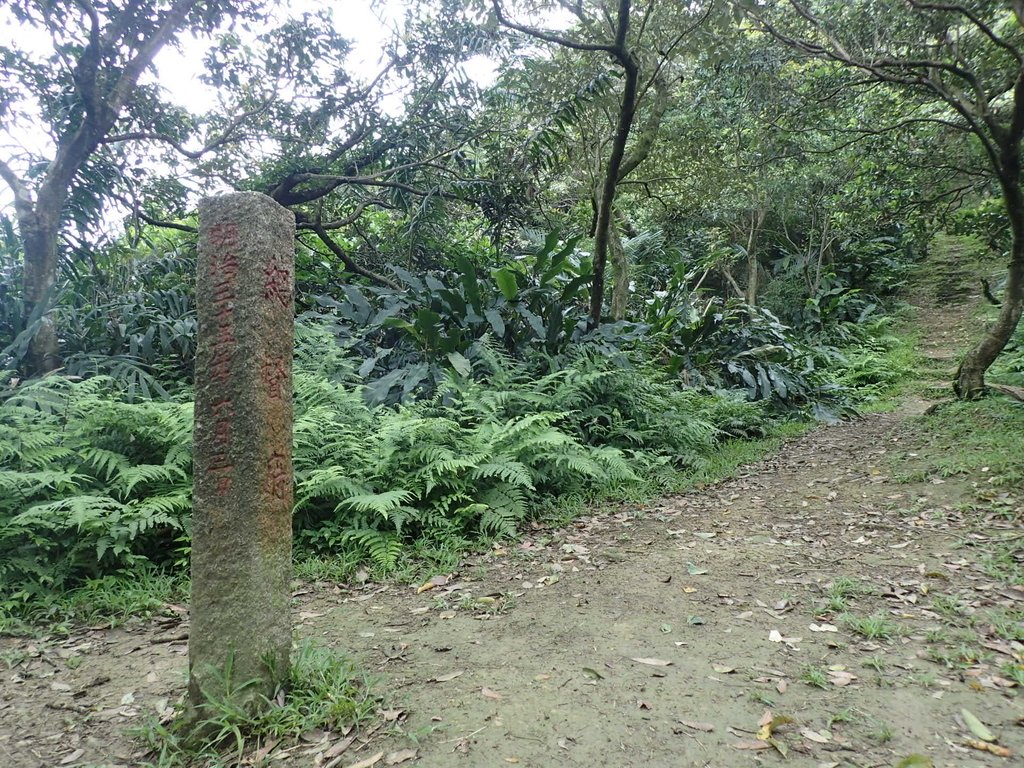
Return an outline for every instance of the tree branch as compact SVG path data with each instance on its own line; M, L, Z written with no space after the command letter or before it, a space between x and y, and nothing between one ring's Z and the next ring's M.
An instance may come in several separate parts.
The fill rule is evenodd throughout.
M513 22L504 15L500 0L492 0L493 7L497 20L501 25L540 40L575 50L595 52L604 52L617 57L618 51L622 45L617 39L615 45L584 43L565 38L546 31Z
M0 176L7 184L14 195L14 199L16 210L19 216L31 213L33 206L33 201L29 189L8 164L4 161L0 159Z
M107 144L120 143L130 141L157 141L171 146L178 154L193 160L201 159L206 154L224 145L238 141L242 139L233 135L242 125L245 121L265 111L272 104L269 98L258 106L240 114L233 119L218 136L197 150L187 150L181 143L169 136L155 132L141 131L110 135L104 138L102 143Z
M356 264L351 258L330 236L326 229L317 222L311 222L309 227L332 253L341 260L349 271L377 282L394 290L400 290L400 286L384 276Z

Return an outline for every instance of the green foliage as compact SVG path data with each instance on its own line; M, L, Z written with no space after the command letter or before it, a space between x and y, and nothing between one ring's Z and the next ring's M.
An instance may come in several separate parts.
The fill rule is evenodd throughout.
M294 465L296 481L295 529L301 553L315 557L341 553L351 564L361 558L383 573L398 571L415 547L445 559L475 539L512 536L533 514L577 500L627 495L670 485L679 470L702 471L720 439L761 434L765 423L763 407L737 398L689 390L655 370L595 352L578 351L557 371L539 377L492 342L482 343L471 376L449 371L433 398L399 406L370 407L343 353L328 331L313 324L299 326L295 371ZM53 377L10 389L0 405L0 559L5 612L25 613L27 603L122 570L179 565L187 559L191 494L191 404L153 401L125 402L123 388L104 376L80 381Z
M547 237L536 251L522 255L507 265L492 270L485 276L466 255L455 256L453 268L417 276L397 266L390 267L402 288L362 288L350 284L342 287L343 298L319 297L323 315L335 320L335 333L356 359L359 373L367 383L366 393L371 403L407 402L414 396L430 396L443 382L449 370L467 375L482 353L479 344L485 337L496 340L506 352L518 359L541 357L547 367L577 345L586 343L611 353L621 345L638 337L637 329L623 323L610 323L589 331L586 311L587 287L591 278L589 261L576 252L577 237L563 243L555 232Z
M110 378L97 377L81 382L51 377L10 390L0 405L0 571L2 609L12 609L47 592L64 589L89 578L143 563L167 563L174 550L174 537L184 530L191 505L191 404L157 402L125 403L117 386Z
M1007 224L1007 219L1005 205L1000 198L985 198L973 205L962 207L949 217L946 228L947 234L975 237L987 245L989 249L1000 255L1008 253L1010 247L1011 231Z
M337 389L333 402L319 398L311 409L303 404L309 388L298 375L295 459L297 528L300 542L320 552L356 546L381 570L394 571L410 541L513 535L540 498L568 493L594 494L637 479L620 450L613 447L588 445L567 430L571 414L540 407L544 382L532 388L493 389L454 376L434 399L400 407L370 409L361 405L357 390ZM363 418L351 419L351 412L363 407Z
M654 341L662 348L668 369L684 376L692 382L720 389L744 391L749 401L765 401L778 410L810 408L817 416L828 419L845 409L844 398L823 368L828 350L811 348L769 311L747 305L737 300L691 299L686 290L684 276L679 273L664 296L656 296L647 303L647 315Z

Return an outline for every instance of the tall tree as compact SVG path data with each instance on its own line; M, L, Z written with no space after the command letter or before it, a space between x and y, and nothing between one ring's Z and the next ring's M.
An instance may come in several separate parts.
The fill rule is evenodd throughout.
M784 43L800 51L850 67L874 82L891 85L927 103L945 105L916 112L909 120L938 124L981 144L991 177L1000 189L1012 238L1004 299L1000 313L979 342L963 355L953 386L959 398L976 398L986 391L984 375L1011 338L1024 311L1024 188L1022 184L1021 142L1024 137L1024 2L981 0L958 2L928 2L924 0L807 0L773 0L766 2L739 0L755 24Z
M103 193L98 189L88 189L90 172L94 177L102 164L94 162L106 139L122 124L151 125L164 117L149 98L139 98L141 77L150 70L158 53L186 29L211 31L240 4L215 0L191 0L118 2L113 0L15 0L3 15L26 30L28 40L18 47L0 47L0 116L9 135L30 125L42 125L47 134L48 156L31 151L0 159L0 176L13 192L17 223L24 250L25 286L24 313L38 320L27 356L30 373L44 373L59 366L57 330L45 307L56 287L60 233L70 215L69 204L77 188L83 192L83 205L95 208ZM47 37L52 47L41 56L34 46Z
M613 303L617 315L624 313L623 291L629 286L621 242L615 243L615 200L621 184L649 155L669 102L667 84L669 64L686 38L704 23L716 6L714 2L681 5L664 0L615 0L611 2L538 4L537 10L547 10L549 5L558 6L572 14L573 24L567 32L555 32L515 21L508 16L501 0L492 0L491 6L499 24L534 40L587 55L603 54L612 60L621 76L622 84L617 104L612 113L612 128L609 136L603 137L597 154L602 166L592 194L594 251L590 304L591 325L600 323L604 304L607 263L610 255L615 260L619 291ZM651 103L647 121L630 146L641 104L646 97Z

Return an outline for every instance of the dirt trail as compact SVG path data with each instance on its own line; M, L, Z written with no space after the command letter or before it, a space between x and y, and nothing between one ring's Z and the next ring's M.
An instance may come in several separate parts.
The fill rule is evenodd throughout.
M927 476L909 484L896 481L915 459L902 423L927 405L917 401L900 410L816 430L722 484L645 506L592 515L563 530L536 530L519 542L468 561L444 583L424 592L397 585L310 585L296 594L299 634L355 654L388 693L387 727L329 759L324 757L341 735L311 733L304 744L277 753L279 765L344 767L378 754L413 747L422 766L588 766L891 766L914 752L929 756L938 767L1009 766L1024 753L1024 703L999 666L1020 661L1021 643L1001 638L998 617L1024 606L1024 592L988 577L972 543L1013 529L1003 516L985 519L966 502L976 498L969 482ZM0 679L0 765L14 768L58 765L137 765L141 760L121 730L184 689L185 625L172 617L163 623L110 631L84 631L60 642L1 640L0 650L15 663ZM965 746L964 707L988 725L1015 757L1003 758ZM794 720L776 731L776 747L754 738L765 711ZM956 326L944 312L934 308L921 316L936 333ZM971 657L966 647L985 647L985 656Z

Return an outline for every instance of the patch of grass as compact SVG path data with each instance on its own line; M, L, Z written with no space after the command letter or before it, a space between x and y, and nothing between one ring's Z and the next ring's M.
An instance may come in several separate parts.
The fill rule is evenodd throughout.
M938 628L931 628L926 630L924 636L926 642L934 644L949 642L949 636L945 629Z
M845 613L840 619L844 625L852 631L870 640L882 639L887 640L894 638L904 632L899 624L880 614L875 614L865 617L861 617Z
M835 579L826 589L826 601L822 613L844 613L849 610L849 600L858 596L871 594L874 589L855 578L842 576Z
M829 597L834 597L849 598L873 593L873 589L856 578L846 577L838 577L828 588L827 593Z
M871 732L867 736L879 744L884 744L892 740L895 734L891 726L883 721L876 720L873 724Z
M985 574L991 578L1005 583L1017 585L1024 585L1024 537L1019 536L988 546L985 553L980 560L980 566Z
M1015 682L1018 687L1024 687L1024 664L1012 663L1008 663L1000 666L1000 671L1009 679Z
M990 655L975 645L963 643L951 648L934 648L929 650L927 658L950 669L964 669L976 664Z
M132 618L145 619L164 613L168 603L185 602L189 589L189 580L182 575L149 567L141 567L134 570L87 580L83 585L64 594L35 595L35 599L23 604L8 602L0 606L0 633L15 635L33 634L43 628L52 633L66 633L72 624L104 625L112 628L122 625Z
M882 657L875 655L864 658L861 663L865 667L872 669L882 675L886 670L888 666L886 662Z
M986 613L985 618L996 635L1003 640L1010 641L1024 642L1024 610L1020 611L1002 611Z
M816 667L808 666L804 670L799 680L810 686L822 689L828 689L829 685L829 680L827 674L821 669Z
M748 699L754 702L769 707L775 707L775 699L765 692L758 690L753 690L748 693Z
M720 444L712 454L708 456L706 464L683 477L682 481L676 490L682 490L695 486L714 482L731 477L739 467L758 461L778 450L784 442L804 435L816 426L815 422L803 421L788 421L771 424L765 437L750 440L738 439L729 440Z
M272 739L293 738L316 728L336 729L366 721L377 708L378 700L372 695L366 682L350 662L331 651L305 641L295 652L286 685L282 688L283 702L279 704L281 693L272 697L261 711L251 713L233 703L230 691L223 695L209 695L206 720L189 724L181 713L169 723L165 724L154 718L133 733L150 752L150 768L183 768L204 761L218 765L237 765L259 743Z
M361 563L359 558L355 557L352 551L341 550L337 555L326 556L311 554L299 557L295 562L293 568L294 577L305 582L330 582L343 583L349 581L357 571Z
M952 623L957 624L963 618L964 606L958 598L952 595L934 594L932 598L930 609L937 614L943 617Z
M29 654L23 648L12 648L0 652L0 660L7 669L12 669L26 659Z
M920 685L925 688L929 688L935 684L938 678L936 673L929 671L922 671L914 674L909 677L910 682Z
M833 713L828 720L828 727L831 729L834 724L853 723L857 722L859 718L856 711L852 708L846 708Z
M912 420L907 427L912 445L909 450L919 454L908 467L905 463L893 469L908 476L962 476L978 483L983 501L987 491L997 488L1021 486L1024 482L1024 454L1019 449L1020 434L1024 433L1024 408L1001 397L990 397L978 401L946 403L935 412ZM896 457L895 461L906 462Z

